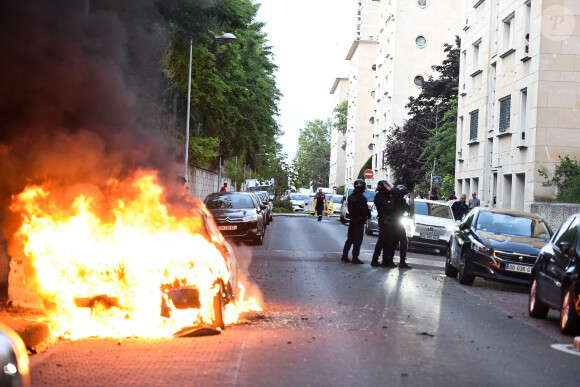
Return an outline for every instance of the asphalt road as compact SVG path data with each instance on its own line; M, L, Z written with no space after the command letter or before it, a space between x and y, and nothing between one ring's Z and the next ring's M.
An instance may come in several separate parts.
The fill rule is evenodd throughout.
M45 352L30 359L33 385L96 385L214 385L271 386L436 385L567 386L580 384L580 356L552 348L571 344L573 339L559 334L557 314L551 311L548 320L532 320L526 316L527 289L476 280L474 287L466 287L443 275L444 257L411 251L408 261L414 268L409 270L374 268L368 264L377 238L365 236L361 257L365 265L346 264L339 261L347 229L335 218L325 218L321 223L312 218L276 217L269 227L263 246L236 247L239 263L251 284L248 291L259 291L264 312L246 314L239 324L228 328L219 336L164 340L125 339L92 339L56 342Z

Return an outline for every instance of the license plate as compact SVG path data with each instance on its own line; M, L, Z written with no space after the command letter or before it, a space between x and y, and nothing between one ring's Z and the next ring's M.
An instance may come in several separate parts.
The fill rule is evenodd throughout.
M218 226L218 229L221 230L225 231L228 230L236 230L237 228L237 226L235 225L227 225L223 226Z
M439 240L439 236L438 235L424 234L420 234L420 238L432 240Z
M511 271L525 273L531 273L532 268L531 266L527 266L514 264L508 264L510 263L506 264L506 269L507 271Z

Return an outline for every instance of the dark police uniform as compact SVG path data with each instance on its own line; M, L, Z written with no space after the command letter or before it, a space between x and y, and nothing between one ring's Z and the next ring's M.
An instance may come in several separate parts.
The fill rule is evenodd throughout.
M360 248L362 243L364 231L364 225L366 221L371 215L366 197L364 196L363 191L355 190L348 198L347 202L350 218L348 230L348 235L343 250L342 261L349 262L348 256L351 246L353 247L352 256L353 256L352 263L364 263L358 259L360 252Z
M324 193L318 192L314 198L315 203L315 207L317 214L318 218L318 222L322 220L322 214L324 209L325 195Z
M381 190L376 195L374 201L378 215L379 235L373 255L371 265L375 266L379 265L378 260L382 252L383 255L382 266L389 267L394 267L393 261L393 257L389 255L389 247L391 244L394 215L394 199L391 193Z
M392 262L397 245L400 244L400 250L399 248L400 255L399 268L411 268L406 263L407 241L406 232L404 226L401 222L401 220L405 211L410 211L410 206L407 204L403 195L395 195L392 228L392 236L391 243L388 244L388 259Z

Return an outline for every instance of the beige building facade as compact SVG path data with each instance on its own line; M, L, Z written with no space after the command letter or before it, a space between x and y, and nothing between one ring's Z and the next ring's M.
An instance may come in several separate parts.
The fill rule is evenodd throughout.
M476 192L483 205L503 208L529 211L532 203L554 197L554 188L541 186L544 180L538 173L539 168L553 171L560 157L580 158L580 0L470 0L463 29L459 93L455 187L458 194Z
M344 183L336 186L344 185L348 187L352 186L357 178L360 170L371 156L370 146L372 138L373 126L372 122L373 112L373 102L371 93L374 89L374 69L376 53L376 40L379 2L371 0L358 0L356 39L351 46L346 59L350 61L350 71L348 79L348 109L347 130L345 138L346 146L345 152Z
M431 76L436 76L431 67L442 63L446 56L443 50L446 43L455 45L455 36L460 34L461 28L465 22L465 12L466 0L380 0L378 40L376 56L375 88L373 92L374 104L372 144L372 168L375 173L374 184L382 179L390 180L388 169L385 162L386 142L393 127L403 125L408 117L407 105L410 97L419 96L421 84Z
M345 135L333 127L331 130L331 147L330 162L329 183L329 187L338 187L345 184L345 153L346 144ZM333 95L333 106L337 106L348 99L348 78L336 78L329 94ZM333 114L333 124L337 121Z

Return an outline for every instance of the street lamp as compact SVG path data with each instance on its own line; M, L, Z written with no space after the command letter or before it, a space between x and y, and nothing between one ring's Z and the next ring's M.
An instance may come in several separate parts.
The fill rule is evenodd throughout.
M191 38L190 41L189 71L188 82L188 90L187 109L186 130L185 153L185 168L184 173L185 181L187 184L188 178L188 159L189 137L190 110L191 90L191 82L192 60L192 52L193 38ZM231 33L225 33L220 36L215 36L216 39L225 40L232 40L237 39L235 35Z

